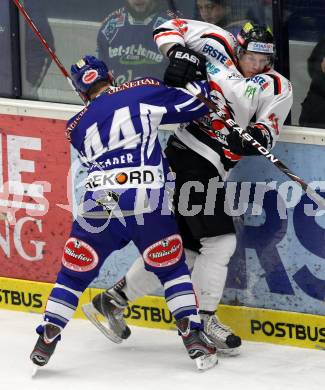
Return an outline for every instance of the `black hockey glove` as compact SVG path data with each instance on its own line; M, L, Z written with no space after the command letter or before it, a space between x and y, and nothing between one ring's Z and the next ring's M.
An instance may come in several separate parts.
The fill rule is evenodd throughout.
M177 87L184 87L188 82L201 79L206 79L206 67L205 65L206 61L204 56L188 48L181 45L177 45L170 49L168 55L170 62L165 72L164 77L164 81L167 85Z
M230 151L236 154L245 156L254 155L258 155L260 154L257 149L253 146L247 141L241 137L239 133L235 130L232 130L226 137L228 145ZM258 127L254 127L248 126L246 129L247 133L251 136L264 147L267 148L268 146L268 139L266 134L263 130Z

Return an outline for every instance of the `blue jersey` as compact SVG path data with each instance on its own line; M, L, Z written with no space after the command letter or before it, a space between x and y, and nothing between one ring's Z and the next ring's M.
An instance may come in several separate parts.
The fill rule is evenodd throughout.
M165 14L154 14L147 17L144 21L135 20L124 6L109 15L103 23L99 31L97 39L98 53L98 57L104 61L113 72L115 80L119 84L138 78L144 77L147 73L154 77L162 77L167 61L159 51L152 37L152 31L170 18Z
M111 203L119 203L119 207L124 210L133 211L136 190L155 190L159 192L163 189L168 171L168 164L164 158L158 139L158 127L163 124L187 122L205 115L208 111L205 105L183 89L167 87L161 81L151 78L142 78L122 85L118 87L111 87L95 99L86 107L69 121L67 130L70 135L72 144L78 152L81 161L88 168L88 175L85 185L86 192L91 193L109 190ZM208 96L208 84L204 82L199 82L203 95Z

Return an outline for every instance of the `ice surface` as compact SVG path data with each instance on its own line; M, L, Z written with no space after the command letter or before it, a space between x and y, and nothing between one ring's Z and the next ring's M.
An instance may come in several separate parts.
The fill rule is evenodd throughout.
M108 390L112 389L125 390L227 390L231 389L238 390L319 390L324 388L325 378L325 352L321 351L280 346L262 343L244 342L241 355L236 357L219 357L218 366L206 372L198 373L194 363L187 356L184 348L176 332L133 327L131 337L121 345L110 343L90 322L83 320L72 320L64 332L62 340L58 345L50 363L44 368L39 370L34 378L31 377L33 366L29 359L29 355L36 341L34 330L41 320L40 315L19 312L0 310L0 390Z

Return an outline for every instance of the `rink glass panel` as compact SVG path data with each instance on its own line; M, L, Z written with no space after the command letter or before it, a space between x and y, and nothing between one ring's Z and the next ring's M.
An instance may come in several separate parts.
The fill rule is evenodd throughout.
M306 96L310 86L311 78L308 72L308 59L313 49L319 40L325 36L325 26L324 22L325 16L325 2L322 0L287 0L287 10L286 15L288 15L284 20L284 25L288 25L289 51L290 79L293 83L294 99L292 110L292 125L299 125L299 119L301 112L301 105ZM324 90L321 95L325 95Z
M22 3L51 48L52 48L68 71L71 64L75 62L85 54L98 55L97 37L104 20L110 13L124 6L127 0L95 0L91 3L85 0L78 1L74 0L67 2L63 0L52 1L46 0L37 3L33 0L26 0ZM26 99L77 104L81 103L79 97L74 94L66 80L51 60L25 21L20 16L20 34L22 97ZM166 10L179 11L179 16L194 19L201 19L195 0L158 0L157 12L162 18L166 18ZM227 19L230 23L234 22L237 27L231 32L236 32L247 18L247 14L252 15L252 6L256 2L252 0L233 0L227 2ZM140 65L141 71L133 72L131 68L124 78L117 78L121 81L129 81L128 78L140 77L150 75L162 78L166 62L157 65L158 70L152 70L153 68L146 64ZM126 28L123 38L124 42L119 42L117 49L126 50L129 40L133 39ZM111 25L106 34L111 37L115 34L114 29ZM113 69L116 76L120 73L118 67ZM152 31L151 27L146 36L151 37ZM117 26L125 21L117 20ZM266 20L270 21L270 11ZM135 48L142 44L140 40ZM110 48L114 50L114 41Z
M72 0L68 2L61 0L56 1L44 0L40 3L32 0L25 0L24 4L31 17L66 69L69 71L71 64L76 62L86 54L98 56L97 37L103 22L110 13L124 6L125 1L117 0L95 0L91 2L84 0ZM46 53L35 38L24 20L20 17L21 39L22 96L27 99L66 103L81 103L80 99L73 91L54 63L48 57ZM129 35L127 29L123 35L125 41L120 45L121 52L127 48ZM111 38L115 35L114 27L110 26L106 34ZM143 73L140 77L147 75L146 65L139 65ZM159 0L160 7L166 10L168 6L163 6L164 0ZM152 40L152 27L147 35L148 39ZM163 77L163 66L159 71L159 77ZM118 25L126 22L119 19L115 22ZM116 74L120 69L113 69ZM137 45L142 45L140 40Z
M1 7L0 18L0 45L2 53L0 59L0 96L6 97L10 97L14 96L13 86L12 67L12 57L11 44L10 25L9 2L4 0L0 0Z
M19 27L20 31L20 52L14 54L16 59L20 58L20 70L12 64L12 49L10 41L9 2L1 0L2 10L0 18L0 34L1 46L6 54L1 57L1 71L0 96L5 97L15 97L18 91L22 98L27 99L53 102L81 104L79 97L73 92L65 79L42 47L40 43L24 20L20 17ZM95 0L91 2L84 0L57 1L45 0L38 2L31 0L26 0L21 2L49 44L54 50L65 67L69 70L71 64L75 62L85 54L97 55L97 36L104 19L112 12L124 6L127 0ZM291 116L292 125L298 125L301 108L301 104L305 98L309 88L311 80L307 70L307 60L314 46L325 33L325 24L321 22L325 17L325 2L321 0L282 0L277 3L283 10L282 30L288 32L288 48L277 47L278 55L285 49L283 57L287 58L288 72L283 69L278 69L283 73L290 73L290 78L294 87L294 100ZM228 8L229 29L234 33L243 22L248 19L267 24L273 24L273 17L272 0L231 0L225 2ZM202 19L195 0L159 0L160 9L178 11L181 17L196 19ZM137 73L137 77L146 76L152 72L162 78L165 64L157 65L159 72L153 72L145 64L141 66L141 74ZM21 91L18 85L13 85L13 75L21 79ZM126 48L131 35L126 33L124 36ZM133 72L128 72L125 77L131 77ZM120 69L114 69L118 75Z

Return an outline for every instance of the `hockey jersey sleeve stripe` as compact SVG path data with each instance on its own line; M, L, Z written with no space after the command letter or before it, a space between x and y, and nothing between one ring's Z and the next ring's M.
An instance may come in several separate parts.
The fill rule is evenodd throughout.
M274 94L277 95L281 94L282 92L281 78L276 75L272 74L266 74L273 79L274 87Z
M240 160L242 156L236 154L231 152L229 149L223 149L224 154L226 158L230 159L232 161L238 161Z
M168 32L163 32L159 34L154 35L154 40L157 41L157 39L168 36L173 35L175 35L181 37L183 39L182 35L178 32L174 31L170 31Z
M218 34L214 33L207 33L209 34L204 34L200 37L203 38L209 38L214 40L221 44L224 48L228 55L233 61L235 63L237 62L235 58L234 53L232 48L226 39L222 36Z
M205 104L201 104L202 102L194 96L187 90L182 88L174 88L165 86L159 98L160 104L163 104L167 108L167 112L163 116L161 120L161 124L168 124L184 122L189 122L207 114L209 110ZM199 81L194 83L201 91L205 96L209 96L209 84L205 81Z
M190 95L188 99L187 96L183 96L187 99L186 100L180 103L175 105L175 109L179 112L184 111L196 111L206 105L203 103L194 96L191 94L186 90L181 88L177 88L187 95L188 94ZM208 97L209 96L207 88L209 86L206 84L202 84L196 83L194 82L195 85L201 89L201 93L206 97Z
M195 111L199 109L205 105L205 103L200 103L199 105L189 110L191 111Z
M153 33L153 38L158 34L163 33L161 32L175 31L169 28L158 28L154 30Z
M175 105L176 110L179 112L184 108L188 106L197 101L197 98L196 97L192 97L188 100L187 100L184 102L180 104Z

